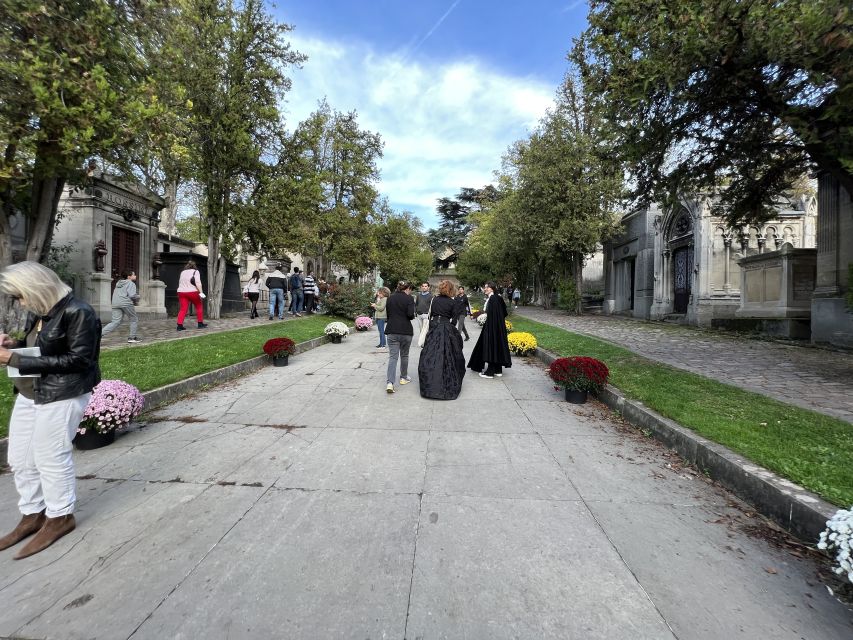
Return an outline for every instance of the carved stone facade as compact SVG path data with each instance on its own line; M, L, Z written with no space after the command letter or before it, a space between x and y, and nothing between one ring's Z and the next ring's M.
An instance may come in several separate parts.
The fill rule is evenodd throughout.
M130 269L138 274L137 284L141 298L137 311L142 318L166 318L165 297L165 285L159 278L160 259L157 250L159 214L164 205L163 199L139 185L125 182L97 170L90 178L86 187L66 190L60 200L58 210L60 221L54 234L53 247L70 247L67 255L69 271L73 272L75 294L90 303L98 313L102 321L110 320L112 291L123 269Z
M675 207L665 210L655 205L627 214L623 219L624 233L605 245L605 313L623 313L646 319L672 319L690 324L710 326L715 318L734 318L741 304L741 268L738 262L740 258L777 250L787 243L796 248L814 247L817 204L814 198L780 204L774 219L763 224L729 228L722 219L712 213L712 202L705 197L683 200Z

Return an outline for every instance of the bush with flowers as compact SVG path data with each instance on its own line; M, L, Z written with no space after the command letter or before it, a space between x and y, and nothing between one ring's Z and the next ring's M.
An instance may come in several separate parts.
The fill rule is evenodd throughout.
M481 313L482 313L480 309L475 307L471 309L471 317L476 320Z
M483 326L486 322L488 314L484 312L480 312L475 318L476 322L480 325Z
M510 352L515 355L522 356L532 355L537 349L537 342L533 334L525 332L513 332L508 335L508 344Z
M355 327L357 331L367 331L373 326L373 322L371 318L366 316L359 316L355 318Z
M99 433L105 433L128 426L131 420L140 414L144 405L144 398L136 387L120 380L104 380L94 387L92 394L77 430L81 434L85 434L89 428Z
M328 323L324 329L324 334L329 336L336 335L344 337L349 335L349 330L346 324L337 320L332 322Z
M576 356L560 358L553 361L547 371L548 375L555 382L555 390L560 388L578 391L597 392L604 388L609 376L609 370L603 362L591 357Z
M514 331L513 326L511 322L507 320L505 320L505 326L507 333L510 333Z
M291 339L287 337L281 337L279 338L273 338L265 342L263 346L263 350L265 354L273 358L285 357L293 354L295 350L295 342Z
M827 529L821 533L817 547L822 550L836 550L835 560L838 566L833 570L840 575L846 574L848 580L853 584L853 505L849 510L840 509L827 523Z

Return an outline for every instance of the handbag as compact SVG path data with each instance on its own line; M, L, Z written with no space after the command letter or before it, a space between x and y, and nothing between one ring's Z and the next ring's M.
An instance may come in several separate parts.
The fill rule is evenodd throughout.
M427 321L422 324L418 340L418 347L422 348L424 346L427 335L429 331L430 320L431 312L431 308L433 300L431 300L427 317Z

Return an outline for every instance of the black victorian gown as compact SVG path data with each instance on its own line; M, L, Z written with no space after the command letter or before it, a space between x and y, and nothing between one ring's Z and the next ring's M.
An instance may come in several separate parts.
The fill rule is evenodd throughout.
M482 371L486 362L491 366L498 365L504 367L512 367L511 355L508 347L507 334L505 323L507 312L506 306L501 295L493 294L489 298L485 308L486 320L468 363L468 368L478 372Z
M421 397L444 400L452 400L457 398L461 390L462 381L465 374L465 363L463 353L463 339L455 325L462 308L456 300L447 296L440 295L433 299L430 317L430 328L420 355L418 370Z

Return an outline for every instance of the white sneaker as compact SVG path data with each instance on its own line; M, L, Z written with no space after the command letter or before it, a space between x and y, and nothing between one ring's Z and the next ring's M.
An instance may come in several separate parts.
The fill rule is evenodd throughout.
M127 342L131 344L134 344L142 342L141 341L139 338L135 337L130 337Z
M386 390L388 394L392 394L395 392L393 384L389 382L388 384L387 382Z
M493 375L487 374L484 372L480 372L479 375L481 377L489 379L493 379L494 377Z
M501 373L495 373L494 376L497 377L502 377L503 374Z
M412 379L408 376L405 377L401 377L399 381L400 386L401 385L405 385L410 383Z

